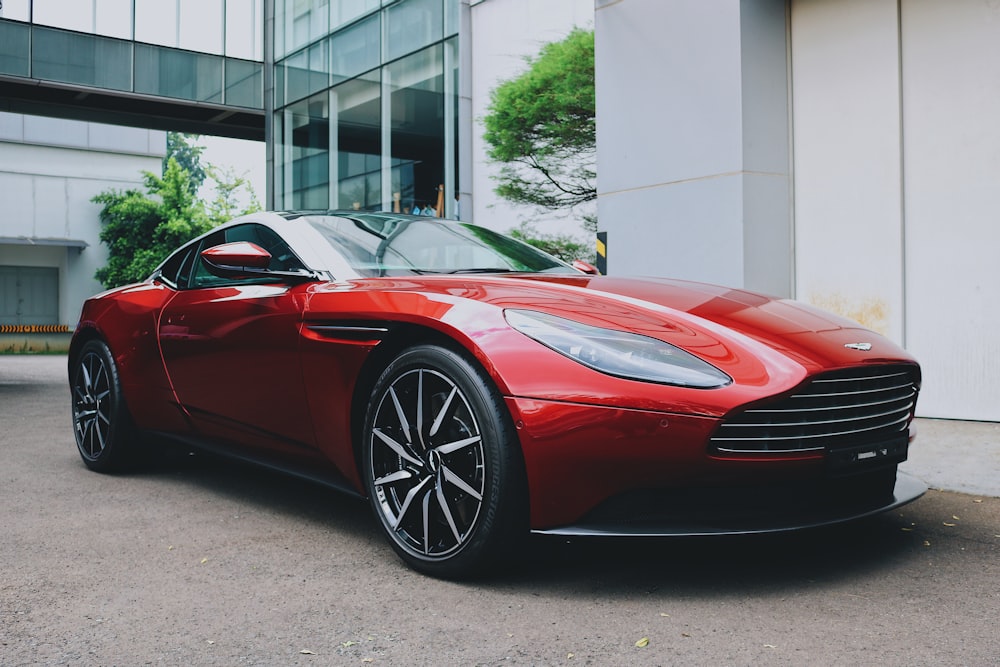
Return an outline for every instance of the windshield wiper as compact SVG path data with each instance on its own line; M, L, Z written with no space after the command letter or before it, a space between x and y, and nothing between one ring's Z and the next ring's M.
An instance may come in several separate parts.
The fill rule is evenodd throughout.
M475 268L464 268L452 270L444 272L450 274L483 273L498 273L521 272L517 270L505 267L479 267Z

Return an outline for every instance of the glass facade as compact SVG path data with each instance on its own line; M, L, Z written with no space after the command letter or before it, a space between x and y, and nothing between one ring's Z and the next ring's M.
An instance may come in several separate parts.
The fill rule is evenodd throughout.
M4 0L0 5L0 73L101 88L258 109L263 109L263 0L25 0Z
M0 73L207 104L264 109L268 119L270 181L267 205L278 208L383 210L458 217L458 58L460 0L71 0L2 0L0 7ZM264 53L265 24L274 26L268 54Z
M274 183L276 208L383 210L457 217L457 128L458 0L340 0L275 0Z

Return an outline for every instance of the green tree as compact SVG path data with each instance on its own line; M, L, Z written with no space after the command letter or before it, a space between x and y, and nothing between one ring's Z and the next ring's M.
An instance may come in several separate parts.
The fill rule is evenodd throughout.
M188 240L210 229L214 225L192 189L190 174L180 166L176 159L170 158L162 177L144 171L144 183L147 194L133 188L122 192L111 190L98 194L91 200L103 206L99 217L104 224L99 237L109 248L108 264L96 271L95 276L107 289L145 279L169 253Z
M594 264L596 260L596 248L570 235L558 234L540 233L530 224L522 222L518 228L510 230L509 234L514 238L518 239L567 262L571 262L575 260L584 260Z
M91 200L103 206L99 216L103 224L99 239L109 248L108 264L96 271L95 276L105 287L110 288L143 280L174 250L191 239L232 218L261 209L255 194L245 178L236 176L231 170L222 170L208 165L205 174L215 182L216 198L207 203L198 198L194 177L173 157L168 157L162 177L143 171L145 192L135 189L123 191L109 190L99 194ZM241 207L237 195L243 187L249 192L249 205Z
M487 114L483 119L486 130L484 138L490 146L489 157L501 166L496 193L509 201L552 209L566 209L596 199L596 142L594 64L594 33L575 28L564 40L545 45L537 58L528 59L528 69L522 74L501 84L492 92Z
M163 172L166 173L170 159L175 159L178 163L189 175L189 181L193 191L197 192L207 178L208 174L201 162L201 157L205 147L196 144L199 135L174 132L167 132L167 151L163 159Z

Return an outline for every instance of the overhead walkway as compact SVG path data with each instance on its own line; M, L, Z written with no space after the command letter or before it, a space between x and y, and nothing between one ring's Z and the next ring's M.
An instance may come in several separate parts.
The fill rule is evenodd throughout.
M189 132L264 141L263 63L54 28L0 18L0 111L59 117L155 129Z

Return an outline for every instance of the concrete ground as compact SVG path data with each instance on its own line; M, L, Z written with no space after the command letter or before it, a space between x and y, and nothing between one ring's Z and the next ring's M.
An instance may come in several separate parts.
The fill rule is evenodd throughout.
M960 665L1000 667L1000 641L995 630L1000 600L1000 500L987 467L998 443L996 426L924 421L907 469L939 488L982 486L978 495L935 490L901 509L845 525L780 535L670 540L532 540L509 570L483 581L458 583L435 580L409 571L391 552L364 502L263 470L195 457L123 475L96 475L82 466L72 436L64 357L0 357L0 665L407 665L731 665L735 666L874 665L881 667Z
M932 488L966 493L1000 497L1000 423L928 419L917 419L918 436L910 448L908 461L901 465L900 469L921 479Z

